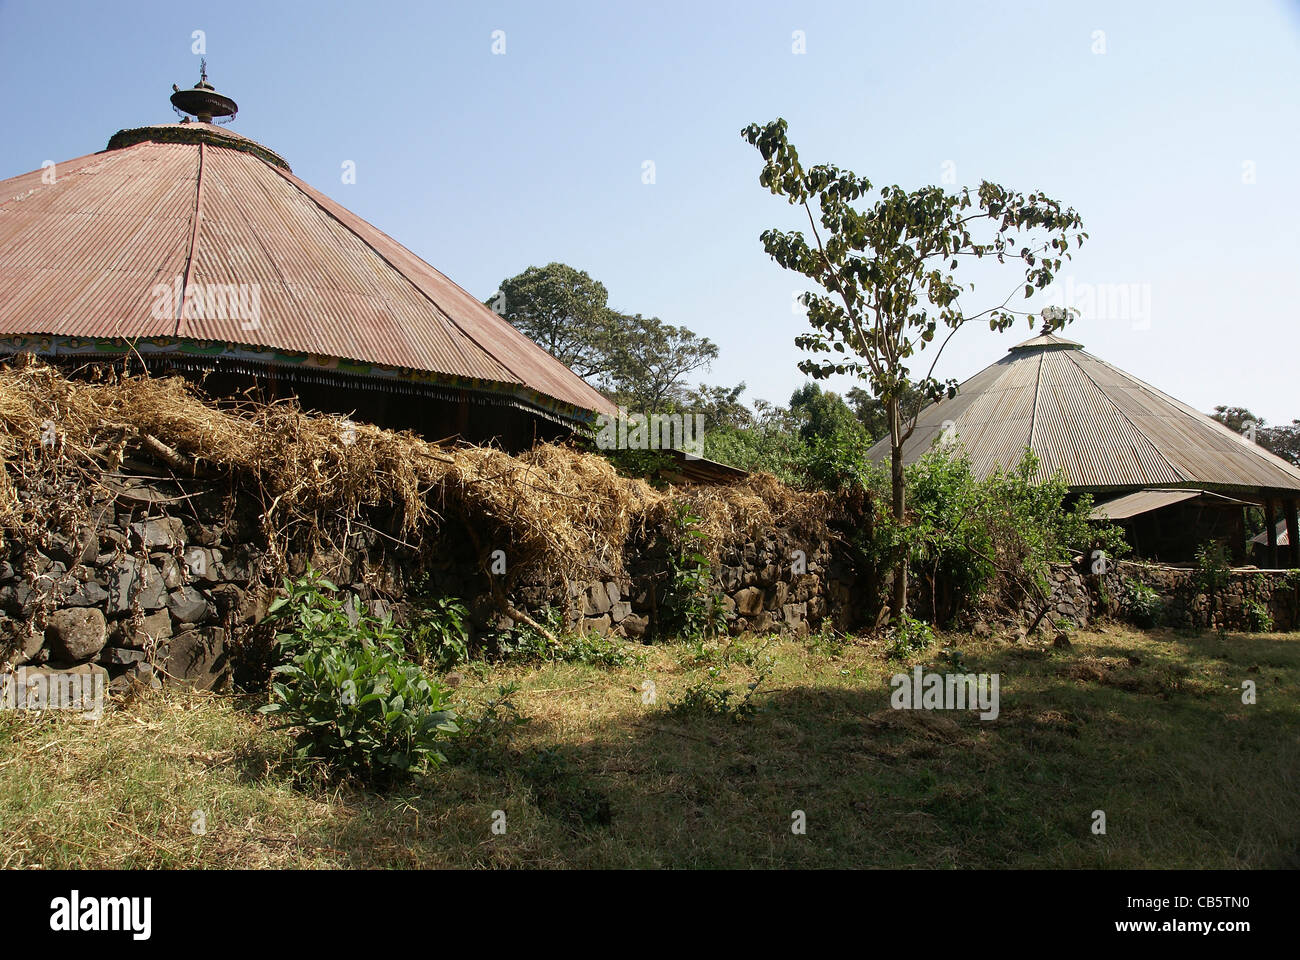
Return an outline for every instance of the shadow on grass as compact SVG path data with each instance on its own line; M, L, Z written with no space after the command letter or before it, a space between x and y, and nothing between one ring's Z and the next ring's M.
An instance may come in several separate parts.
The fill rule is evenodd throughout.
M1099 635L1069 651L1007 648L971 653L966 669L1001 675L1000 714L994 721L963 712L890 710L885 676L855 686L807 685L758 692L758 713L744 723L713 716L685 716L635 700L615 719L579 731L535 718L514 743L451 764L392 795L354 794L332 825L331 846L354 866L792 867L950 867L1283 868L1300 866L1300 741L1300 670L1296 653L1260 637L1168 636L1137 640ZM1241 703L1240 677L1258 680L1259 702ZM1106 834L1093 834L1096 810L1105 812ZM1247 670L1271 662L1278 674Z

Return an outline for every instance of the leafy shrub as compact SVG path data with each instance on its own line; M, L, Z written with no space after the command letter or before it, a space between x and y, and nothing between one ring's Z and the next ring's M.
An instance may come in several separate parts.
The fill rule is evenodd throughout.
M1221 592L1227 585L1230 578L1231 569L1227 550L1224 544L1218 541L1209 541L1198 546L1195 555L1196 568L1195 581L1198 589L1207 595L1209 602L1206 612L1207 625L1212 622L1215 609L1221 606Z
M799 462L803 474L804 486L834 492L868 488L877 477L883 477L881 469L866 455L872 444L869 438L861 431L842 430L830 435L813 437L808 443Z
M773 642L770 638L757 642L750 643L739 637L718 641L701 639L691 642L678 658L686 665L723 666L738 664L748 667L756 666L761 656Z
M942 670L949 673L962 674L969 672L963 652L955 646L946 647L940 652L938 660Z
M1134 581L1129 583L1125 607L1128 618L1137 626L1144 628L1150 628L1159 624L1164 614L1164 603L1160 595L1154 588L1142 583Z
M594 632L585 635L577 634L562 638L563 642L559 649L552 645L551 659L564 662L611 668L621 668L639 665L644 662L644 657L634 652L626 642L622 642L616 638L604 637Z
M516 733L529 722L519 711L512 699L519 690L518 684L498 685L496 694L476 713L463 710L459 719L460 734L448 744L448 755L453 763L463 763L488 772L502 772L508 765L508 756Z
M705 438L705 456L751 471L771 473L789 487L835 491L848 488L866 489L865 474L877 469L865 454L873 441L852 407L840 396L810 381L793 393L788 409L756 400L753 413L743 423L718 420L722 425L710 429Z
M1203 591L1212 596L1216 595L1227 585L1231 570L1227 549L1224 544L1218 541L1209 541L1198 546L1195 555L1198 585Z
M1273 619L1266 603L1247 597L1243 602L1243 609L1245 613L1249 630L1253 632L1272 632L1274 625Z
M847 638L834 630L825 622L821 629L815 632L809 633L805 639L805 647L811 655L832 659L838 657L842 654L847 644Z
M1119 527L1089 521L1092 502L1087 495L1072 500L1063 474L1040 479L1038 458L1028 449L1014 471L998 470L983 480L974 479L969 460L963 453L937 447L908 468L908 523L899 529L887 512L877 512L879 555L888 556L889 543L900 544L921 584L919 601L927 601L934 622L946 622L952 615L988 594L1005 595L1016 602L1032 591L1044 596L1049 592L1048 575L1051 564L1070 560L1072 550L1084 551L1097 545L1113 558L1128 552Z
M458 731L445 688L427 679L422 670L404 657L402 639L389 622L352 610L334 595L338 589L310 568L304 577L284 583L286 595L272 603L267 620L285 628L276 635L281 648L291 656L290 662L275 668L270 701L260 712L280 718L283 727L298 728L295 760L308 764L322 761L333 770L382 785L431 764L435 766L446 759L439 749L440 742Z
M500 658L514 662L552 662L575 663L613 668L639 665L645 659L635 652L627 642L611 637L603 637L594 632L585 635L566 631L565 617L561 611L553 607L548 607L535 618L560 640L558 644L527 624L520 623L496 636L496 652Z
M698 527L700 520L688 504L680 501L674 504L673 527L674 542L669 557L670 577L661 610L662 628L670 634L690 639L716 634L724 625L723 600L712 588L712 570L710 562L698 545L707 537Z
M755 680L745 686L743 693L719 682L719 667L711 667L706 677L688 687L681 696L669 702L668 713L679 716L709 716L725 718L737 723L751 720L757 712L758 706L753 699L756 692L775 666L777 662L769 655L758 671Z
M435 597L413 605L408 645L414 655L436 669L447 670L470 659L469 612L463 604L451 597Z
M805 479L805 462L808 455L808 446L794 431L770 424L747 428L726 426L711 430L705 435L705 455L711 459L753 472L758 471L771 473L788 486L797 487L802 485Z
M637 479L645 479L654 486L663 486L663 481L658 477L661 471L672 473L676 467L677 461L671 453L658 450L620 449L597 449L610 461L621 476Z
M496 660L525 662L534 661L543 662L551 660L556 654L555 644L542 633L523 621L518 621L508 628L491 634L483 650L484 655L494 655ZM565 624L564 614L554 607L548 606L532 615L535 620L557 637L562 635Z
M917 651L927 648L935 642L935 635L931 625L905 615L894 619L889 629L889 641L886 652L888 658L892 660L904 660Z

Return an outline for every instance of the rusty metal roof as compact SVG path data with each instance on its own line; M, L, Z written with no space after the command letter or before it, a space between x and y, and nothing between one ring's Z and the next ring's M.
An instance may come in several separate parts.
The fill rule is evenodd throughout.
M1011 348L1007 356L962 383L956 396L922 409L913 435L904 445L904 461L913 463L944 434L966 451L976 475L984 478L998 468L1015 467L1027 446L1034 451L1047 475L1060 469L1072 487L1101 491L1140 487L1206 487L1241 490L1300 491L1300 470L1218 422L1085 351L1079 344L1045 333ZM881 461L889 457L888 439L873 446L870 456Z
M98 339L171 337L276 350L440 374L504 387L542 395L583 410L615 414L610 401L477 299L394 240L294 176L282 159L254 142L210 123L187 123L121 131L105 151L0 181L0 336L41 335ZM257 288L260 305L256 321L233 309L158 316L158 285L180 289Z

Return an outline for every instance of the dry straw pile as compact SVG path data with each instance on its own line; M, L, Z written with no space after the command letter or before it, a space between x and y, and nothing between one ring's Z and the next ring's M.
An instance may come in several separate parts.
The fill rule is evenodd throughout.
M18 498L18 489L40 489L54 473L81 489L88 504L94 487L140 471L141 461L183 486L194 479L228 479L238 498L255 498L268 546L281 558L292 544L316 549L338 545L342 533L376 509L393 517L390 535L414 546L449 519L459 519L486 542L511 542L516 563L541 564L576 575L598 569L619 573L625 541L640 528L666 523L674 500L688 499L712 550L778 525L822 530L829 505L823 496L793 492L765 474L726 487L655 489L643 481L620 477L606 458L562 446L542 445L516 457L489 447L436 445L417 436L302 410L294 402L213 404L182 378L73 379L28 358L0 370L0 453L7 469L0 471L0 529L13 541L40 535L32 525L48 522L49 514Z

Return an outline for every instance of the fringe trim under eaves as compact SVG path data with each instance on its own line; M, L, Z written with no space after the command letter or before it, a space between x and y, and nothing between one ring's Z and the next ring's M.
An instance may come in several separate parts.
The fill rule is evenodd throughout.
M397 395L430 397L453 402L467 401L484 406L505 406L569 428L594 422L595 412L557 401L524 385L491 381L439 382L442 375L432 371L415 371L420 379L407 379L393 368L348 362L349 370L305 365L302 354L278 358L274 351L266 358L247 356L244 351L228 344L224 350L203 353L197 342L164 338L134 341L134 351L120 341L42 336L10 338L0 342L0 356L31 353L53 361L121 362L133 355L151 370L166 368L190 372L223 371L264 378L270 373L294 382L384 392ZM541 403L530 399L529 394L537 396Z

